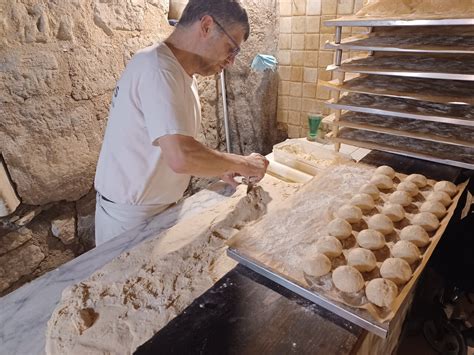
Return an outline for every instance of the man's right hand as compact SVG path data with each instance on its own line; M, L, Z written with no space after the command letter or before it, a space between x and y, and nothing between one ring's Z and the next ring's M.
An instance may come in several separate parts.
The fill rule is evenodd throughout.
M260 181L264 176L268 166L269 162L263 155L257 153L253 153L245 157L246 162L246 166L240 172L241 175L250 178L256 182Z

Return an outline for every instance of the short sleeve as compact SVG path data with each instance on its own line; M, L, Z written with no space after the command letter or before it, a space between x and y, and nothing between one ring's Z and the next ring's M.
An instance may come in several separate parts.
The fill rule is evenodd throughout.
M174 134L179 134L193 136L193 132L188 128L187 119L189 114L186 109L186 104L185 85L179 76L173 76L171 72L164 70L152 71L141 75L138 85L138 93L141 109L144 116L145 123L151 142L155 142L159 138L165 135Z

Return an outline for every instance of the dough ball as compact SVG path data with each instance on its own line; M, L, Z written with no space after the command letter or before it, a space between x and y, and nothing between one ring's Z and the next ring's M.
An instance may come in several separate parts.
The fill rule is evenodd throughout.
M389 198L389 202L396 204L399 204L403 206L407 206L411 204L412 200L411 196L408 192L404 191L395 191L395 192L391 194Z
M428 201L437 201L443 204L443 206L447 207L451 204L452 200L451 198L446 192L442 191L434 191L430 193L426 199Z
M402 220L405 216L405 211L401 204L393 204L389 203L389 204L384 205L382 209L382 213L388 217L388 218L394 222L397 222Z
M307 274L315 277L319 277L324 275L330 272L331 268L331 262L329 258L325 255L320 253L317 253L311 257L307 257L304 261L303 267L303 271Z
M369 228L369 229L373 229L378 231L385 235L391 233L394 229L393 222L386 215L382 214L377 214L370 217L367 223Z
M359 232L356 238L359 246L371 250L376 250L380 249L385 246L386 243L383 234L376 230L370 229L366 229Z
M439 221L437 217L433 214L429 212L421 212L413 217L412 222L413 225L419 225L423 227L426 231L435 231L439 226Z
M420 174L412 174L406 177L405 181L409 181L414 183L416 184L418 188L422 188L426 186L427 184L427 180L425 176Z
M398 287L392 281L381 278L376 278L369 281L366 287L365 292L368 300L372 303L380 307L391 307L396 298L398 294Z
M374 184L377 188L382 189L391 189L393 186L393 181L389 176L381 174L376 174L371 178L370 183Z
M404 259L406 261L411 264L420 259L421 254L417 246L411 242L404 240L399 240L392 248L391 253L393 257L398 258Z
M341 206L336 213L337 217L345 220L350 223L355 223L359 222L362 218L362 212L360 208L349 204Z
M383 278L393 281L397 285L405 284L412 276L412 272L410 266L407 261L399 258L387 258L382 264L380 268L380 273Z
M336 238L332 236L324 236L319 238L316 242L315 247L317 252L325 255L329 257L336 257L342 254L342 245L340 241Z
M341 218L334 218L328 225L328 231L329 235L333 236L339 239L345 239L352 235L352 226L345 220Z
M418 225L410 225L403 228L400 233L400 239L412 242L414 244L418 247L422 247L426 246L429 242L429 236L426 231L422 226Z
M375 174L380 174L385 175L391 178L392 180L395 176L395 172L394 169L389 166L385 165L379 167L375 170Z
M414 183L409 181L403 181L405 182L401 182L397 187L397 190L400 191L404 191L408 192L411 196L416 196L419 192L418 186Z
M332 278L333 282L337 289L343 292L351 293L359 291L364 285L364 280L362 276L358 270L351 266L343 265L345 266L340 266L335 269L332 274Z
M351 204L356 206L360 208L362 210L367 211L372 210L375 206L375 204L373 199L370 194L360 193L355 195L354 195L350 201Z
M359 189L359 193L364 193L369 195L375 200L379 198L380 192L375 184L365 184Z
M446 209L442 203L432 200L434 201L426 201L421 205L420 210L422 212L428 212L434 214L437 218L441 218L447 213Z
M457 186L451 182L447 181L439 181L433 186L434 191L441 191L445 192L451 197L452 197L456 194L457 190Z
M362 248L355 248L350 250L347 257L347 261L348 265L352 266L361 272L368 272L372 270L376 267L376 260L375 256L372 251Z

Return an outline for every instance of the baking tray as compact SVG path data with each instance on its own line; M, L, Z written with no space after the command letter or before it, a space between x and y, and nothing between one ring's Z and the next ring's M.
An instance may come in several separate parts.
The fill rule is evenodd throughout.
M344 183L348 181L357 185L367 182L375 169L364 164L348 163L330 168L318 178L312 180L291 196L278 208L255 224L247 226L229 241L228 255L235 260L288 289L353 323L383 338L390 334L390 324L398 321L399 311L405 303L415 284L446 228L467 182L458 186L458 191L448 209L447 215L441 220L439 228L431 238L431 242L424 251L422 260L415 266L412 278L401 289L392 309L383 311L378 318L369 311L375 306L361 304L360 307L352 307L335 299L333 289L319 288L311 284L300 271L295 270L294 265L301 267L299 254L302 250L307 255L309 244L318 236L325 235L324 228L333 212L319 211L320 205L343 202L348 198L347 191L353 191L355 186L350 186ZM276 225L275 220L286 220L286 228L281 224ZM396 174L401 180L406 175ZM432 179L429 184L435 184Z
M343 26L366 27L389 26L437 26L470 25L474 25L474 18L458 18L454 19L450 18L444 18L408 19L410 18L404 19L396 18L392 19L388 18L367 17L363 18L354 16L349 17L344 17L332 20L323 21L325 26Z
M421 159L448 165L474 170L474 149L467 147L461 147L435 142L425 141L408 137L396 136L378 132L373 132L345 127L340 129L336 137L331 138L334 142L343 143L369 149L375 149L388 152ZM452 159L456 156L457 160Z
M467 126L474 127L474 106L441 104L423 101L417 101L401 98L395 98L364 94L354 93L350 93L343 96L337 101L333 99L326 102L327 106L334 109L348 110L362 113L401 117L409 119L426 121L439 122L446 124ZM473 136L470 140L474 140Z
M414 100L456 105L474 105L474 87L471 82L463 81L449 81L438 79L432 79L416 78L375 75L360 75L356 77L346 80L341 85L337 80L329 81L319 81L320 85L327 87L332 90L361 93L398 98L402 98Z
M372 74L392 76L410 77L436 79L453 80L474 81L474 58L471 56L450 56L446 55L437 57L431 57L411 55L407 55L400 53L396 55L390 55L381 53L372 56L352 58L345 60L340 66L332 64L327 67L327 70L349 72L364 74Z

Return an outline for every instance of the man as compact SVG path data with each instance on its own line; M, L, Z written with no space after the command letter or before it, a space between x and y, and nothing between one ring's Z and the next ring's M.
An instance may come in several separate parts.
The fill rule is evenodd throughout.
M156 215L181 198L189 183L191 175L203 177L220 176L226 182L235 186L234 176L239 175L259 181L264 176L268 163L264 157L256 153L246 156L224 153L206 148L195 139L200 126L201 112L195 74L206 76L215 75L234 63L235 56L240 52L240 44L249 37L248 15L237 0L190 0L175 30L165 42L146 48L135 55L128 64L118 83L113 96L108 122L96 172L95 185L97 192L96 219L96 246L126 231L133 228L152 216Z

